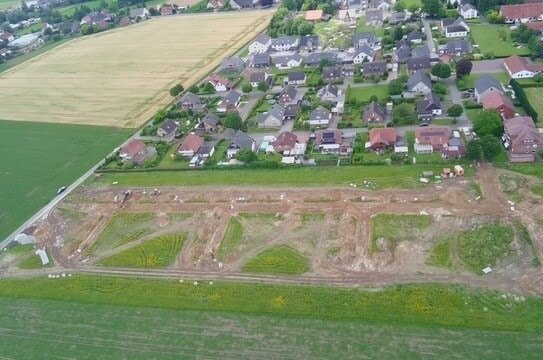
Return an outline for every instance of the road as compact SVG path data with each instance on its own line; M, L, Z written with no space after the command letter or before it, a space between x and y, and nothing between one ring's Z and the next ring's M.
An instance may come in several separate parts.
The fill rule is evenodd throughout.
M430 25L428 20L426 19L424 19L422 20L427 38L427 44L430 49L431 52L435 52L436 50L432 34Z

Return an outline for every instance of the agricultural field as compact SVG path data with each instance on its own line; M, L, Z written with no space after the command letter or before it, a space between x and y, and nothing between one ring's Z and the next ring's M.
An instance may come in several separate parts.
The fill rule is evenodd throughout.
M525 91L529 101L532 106L539 116L539 120L536 125L539 127L542 127L543 119L543 88L524 88Z
M129 136L129 131L110 127L93 127L78 125L69 125L22 122L0 121L0 133L2 137L0 144L0 151L2 155L2 168L0 168L0 218L0 238L3 239L18 226L52 199L55 195L58 188L71 183L105 156Z
M470 26L471 30L470 34L475 44L479 45L479 49L481 54L489 52L493 53L496 57L506 57L512 55L529 55L530 51L525 45L519 48L513 45L511 38L509 26L491 26L487 24L483 25L477 25L475 24ZM504 41L500 38L500 31L504 31L508 40Z
M114 249L143 237L151 232L150 226L154 216L149 213L119 213L112 217L99 237L92 245L90 249L91 252L102 252Z
M174 84L181 83L186 88L195 83L219 65L221 61L253 38L266 27L272 15L272 11L211 14L177 17L166 17L143 22L130 26L76 39L10 69L0 74L0 88L11 90L0 97L0 119L117 126L134 128L139 126L172 100L168 91Z
M20 1L16 0L0 0L0 10L2 10L18 6L20 5Z
M247 262L243 267L243 271L254 273L267 273L284 274L299 275L309 270L309 265L307 260L304 256L288 245L278 245L266 249Z

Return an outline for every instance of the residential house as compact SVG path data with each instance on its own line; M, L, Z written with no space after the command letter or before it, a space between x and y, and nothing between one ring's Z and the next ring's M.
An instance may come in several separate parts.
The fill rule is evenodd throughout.
M408 72L412 74L413 73L420 70L429 70L431 67L431 62L429 57L417 58L414 57L407 60L407 66Z
M377 102L373 101L368 105L364 108L362 115L362 121L367 123L384 122L385 120L386 113L384 108L380 106Z
M206 106L204 102L195 94L191 92L186 92L177 102L177 104L181 106L182 108L186 110L191 109L198 112L204 110Z
M346 64L342 66L342 75L346 77L349 77L354 76L355 71L355 67L354 64Z
M216 10L221 9L226 5L227 0L210 0L207 5L207 8Z
M291 105L287 105L285 108L284 116L285 120L293 120L297 118L300 109L300 105L298 104L295 104Z
M239 56L236 56L225 59L221 64L221 71L228 71L241 72L244 68L244 62Z
M271 86L273 79L271 75L264 71L259 71L250 74L249 79L250 84L254 87L257 87L260 83L264 83L268 85L269 86Z
M419 47L413 48L411 51L413 59L414 58L431 58L432 54L428 46L426 45L424 45Z
M140 140L136 139L132 139L122 146L119 155L123 162L131 162L137 165L140 165L144 163L148 160L153 158L156 154L156 149L151 146L146 146L144 142Z
M505 19L506 23L528 23L543 20L543 2L534 3L511 5L502 5L500 8L500 13Z
M447 18L442 20L441 23L442 29L444 33L447 38L462 37L466 37L470 30L469 26L461 16L455 20Z
M333 154L348 155L352 153L351 141L347 138L344 138L342 133L338 130L331 130L324 130L316 132L315 144L315 148L324 154Z
M532 22L527 24L528 28L532 29L532 30L536 31L536 33L543 35L543 21L539 21L535 22Z
M275 39L272 39L271 46L270 46L274 51L279 52L296 50L298 48L299 44L299 37L297 36L281 36Z
M388 73L386 63L384 62L369 62L371 63L366 63L362 65L362 73L364 77L379 76L383 76L387 74Z
M441 154L443 158L460 158L465 156L466 152L466 148L462 138L458 137L450 137L446 145L443 146L440 150Z
M166 141L172 141L175 137L175 136L180 125L172 120L168 119L161 124L157 130L157 136L162 139Z
M124 27L132 24L132 20L127 16L123 16L119 21L119 25L120 27Z
M235 135L230 144L227 150L227 155L228 159L234 158L240 150L249 150L254 152L256 148L256 141L247 134L243 132L238 130Z
M330 65L332 65L336 64L337 60L337 56L335 53L327 52L319 52L317 53L312 53L307 56L304 60L304 64L309 67L315 67L319 66L322 62L326 62Z
M234 111L239 107L241 99L241 94L236 91L229 91L225 96L223 100L221 100L217 106L217 111L220 112Z
M531 61L531 59L518 56L514 55L509 57L505 59L503 64L505 68L511 77L515 79L524 78L531 78L538 74L543 72L543 64L536 64Z
M366 45L370 47L375 50L381 49L380 48L380 44L374 33L368 32L363 32L361 33L355 33L352 38L352 42L353 46L355 49L363 46Z
M150 17L150 13L149 12L146 8L142 7L143 8L139 8L131 9L129 13L129 17L133 19L138 20L146 19Z
M430 79L423 70L418 70L408 78L407 85L407 89L411 94L418 95L426 95L430 93L432 89L432 85Z
M374 50L370 47L367 45L363 45L354 50L355 51L353 57L353 63L356 64L360 64L364 62L372 62L374 58Z
M386 150L394 147L397 137L397 133L395 128L372 128L369 133L369 148L373 151L378 152L382 152Z
M366 10L364 17L366 26L367 25L376 27L380 27L383 25L384 19L384 13L382 10L376 9L378 10Z
M301 100L300 95L296 87L292 85L286 85L283 89L279 95L277 102L282 105L287 105L296 104Z
M204 165L205 161L211 157L212 157L215 151L215 144L212 142L204 142L202 146L198 149L190 161L189 164L190 167L198 167Z
M464 57L472 52L472 47L470 43L465 39L458 40L449 40L441 51L444 54L454 57Z
M377 9L383 11L387 11L391 9L392 5L392 1L388 0L369 0L368 5L369 8L372 9Z
M298 144L298 140L297 136L293 133L288 131L284 131L277 136L276 140L272 144L275 152L279 153L288 152L292 151L296 146Z
M430 92L418 101L416 107L418 116L420 120L425 121L429 121L435 116L442 116L442 107L441 102L438 96L434 93Z
M315 9L317 10L310 10L306 11L305 15L305 19L306 21L315 22L321 21L323 18L324 14L323 10L319 9Z
M410 42L412 44L421 44L423 40L423 37L421 32L417 30L414 30L412 31L406 35L406 40Z
M409 151L408 144L405 138L405 137L399 135L396 137L396 141L394 145L394 153L403 154L403 155L407 155Z
M187 158L192 158L204 143L204 139L194 133L190 133L181 144L177 150L177 153L181 156Z
M8 32L3 32L1 33L0 34L0 43L4 42L5 40L8 44L9 43L15 40L15 38L13 34Z
M482 104L484 110L495 110L499 112L502 118L506 119L514 117L516 112L513 104L510 98L500 92L490 92L482 98Z
M310 113L308 123L309 121L310 126L328 126L329 123L331 119L331 112L327 109L321 106L319 106Z
M302 71L294 71L289 73L288 73L287 77L287 81L286 81L288 85L301 85L305 84L306 80L306 74Z
M208 83L210 83L214 88L216 92L222 92L229 91L234 87L234 83L231 82L225 78L218 74L212 74L208 79Z
M460 5L459 10L461 16L465 19L473 19L478 17L478 12L476 8L471 4L469 3L465 3L467 4Z
M305 35L300 38L300 42L299 49L301 51L308 52L312 52L317 50L321 48L319 40L319 37L315 35Z
M248 49L250 54L261 54L266 53L271 45L272 38L265 34L261 34L256 37L254 41L249 44Z
M66 21L59 24L58 25L59 32L64 35L75 34L76 34L80 32L80 27L79 22L75 21Z
M322 78L324 81L329 83L339 81L343 79L342 67L340 66L331 66L329 67L324 67L323 70L322 74Z
M11 50L7 48L0 48L0 56L4 58L6 58L10 56L11 54Z
M104 10L100 12L94 11L90 12L81 19L80 24L81 25L96 26L102 29L104 28L104 26L112 22L115 16L115 15Z
M475 81L475 89L474 93L477 103L481 103L483 98L489 94L493 92L499 92L503 94L505 93L502 83L493 77L489 75L484 75Z
M362 18L362 12L358 9L342 9L338 11L338 19L342 22L349 25L355 25L357 21L361 16Z
M258 115L257 121L258 127L263 128L279 128L283 124L284 118L284 114L285 110L284 107L276 103L272 108L265 113Z
M270 67L271 65L271 57L269 54L265 53L258 53L253 56L253 67L257 68Z
M415 140L414 149L417 154L432 153L435 151L441 151L442 148L447 146L449 141L450 133L449 129L444 127L421 127L415 130Z
M514 162L531 162L535 161L536 155L543 147L543 140L542 135L536 127L532 118L528 116L522 116L504 120L504 137L503 135L504 144L509 153L510 160Z
M388 24L391 25L400 25L406 22L406 13L404 12L392 12L389 17Z
M282 56L277 56L272 58L272 61L275 66L279 69L288 69L301 66L303 62L303 59L301 55L296 53L297 54Z
M212 113L207 113L200 121L196 126L194 130L195 130L196 133L201 135L206 134L215 133L219 131L220 125L220 118L216 115Z
M174 7L170 5L165 5L167 6L163 6L160 8L160 12L161 16L167 16L172 15L176 13L176 11Z
M402 43L393 53L393 61L402 64L406 63L406 62L410 57L411 59L411 51L410 46L404 43Z
M336 103L338 100L338 98L342 93L341 89L337 86L333 84L329 83L324 87L318 90L317 95L317 96L322 102L329 103Z

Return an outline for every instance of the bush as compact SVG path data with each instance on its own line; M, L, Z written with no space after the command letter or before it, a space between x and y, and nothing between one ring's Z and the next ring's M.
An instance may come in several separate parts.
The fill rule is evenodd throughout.
M176 97L178 95L185 90L182 85L178 84L177 84L176 85L172 87L169 91L169 92L172 97Z
M248 83L245 83L242 85L242 89L243 93L248 93L252 91L253 89L252 85Z

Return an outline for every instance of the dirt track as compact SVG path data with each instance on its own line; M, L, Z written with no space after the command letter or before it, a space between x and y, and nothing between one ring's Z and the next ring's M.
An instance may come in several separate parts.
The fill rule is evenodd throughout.
M372 216L379 213L416 214L427 214L435 219L437 235L478 217L497 219L504 218L519 221L527 227L540 258L543 245L541 229L533 215L541 213L543 205L531 199L515 205L514 212L500 187L495 171L491 166L483 165L477 171L477 179L484 197L479 202L468 190L471 179L457 178L421 189L370 191L353 188L337 188L271 189L247 187L160 188L160 194L152 194L152 189L132 189L133 195L124 203L120 201L123 188L82 188L60 205L88 214L79 221L68 221L55 212L40 224L39 241L46 245L55 259L59 270L117 275L253 281L288 283L334 284L348 286L381 286L394 283L419 282L459 283L520 292L543 293L543 277L540 270L524 266L522 261L507 265L489 275L479 276L460 271L451 272L426 266L424 260L432 240L432 234L419 242L402 244L395 253L385 258L379 258L369 252L370 224ZM188 231L189 237L173 267L162 270L139 270L102 268L94 265L98 260L152 237L173 231ZM283 243L293 244L309 257L312 270L303 276L294 278L290 277L243 274L240 269L244 262L268 246ZM87 249L101 232L114 214L120 212L157 214L155 221L157 228L153 234L119 248L90 257ZM230 218L239 214L260 214L281 214L280 223L247 221L243 224L253 238L253 242L218 261L216 251L222 240ZM323 214L322 219L304 227L300 222L300 214ZM164 216L171 213L189 213L193 215L181 221L172 222ZM7 276L21 276L19 271L12 270ZM335 256L328 255L332 248L338 251ZM59 237L65 242L59 246Z

